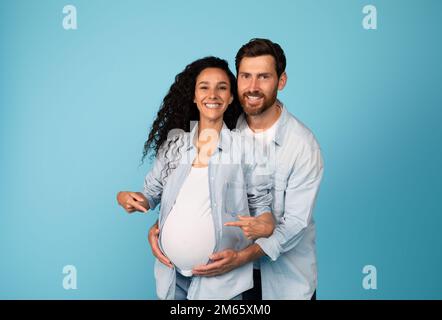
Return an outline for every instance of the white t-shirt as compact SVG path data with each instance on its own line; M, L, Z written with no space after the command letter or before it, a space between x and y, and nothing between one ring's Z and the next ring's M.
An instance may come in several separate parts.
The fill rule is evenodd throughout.
M266 151L266 150L273 140L275 138L277 126L279 121L279 117L278 120L269 128L263 131L257 131L255 132L251 130L249 126L246 127L244 131L247 136L251 137L254 141L255 145L261 146L261 151ZM263 153L266 154L266 152Z
M263 131L255 132L251 130L249 126L245 127L244 133L248 136L254 141L255 147L257 149L264 155L268 154L270 146L274 138L275 138L277 126L280 118L269 128ZM260 269L259 261L254 261L254 269Z
M211 208L208 175L208 167L200 168L192 167L190 172L179 192L176 201L167 218L161 231L161 243L165 254L177 268L177 271L186 276L192 276L192 268L198 265L205 264L209 261L209 257L213 252L215 245L215 234Z

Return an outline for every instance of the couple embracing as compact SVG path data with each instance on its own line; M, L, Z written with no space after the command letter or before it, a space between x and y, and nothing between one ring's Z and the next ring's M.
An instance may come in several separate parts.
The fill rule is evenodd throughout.
M191 63L178 75L163 100L144 147L143 158L151 152L156 156L153 167L146 176L143 192L120 191L117 196L118 203L128 212L146 212L160 206L158 221L149 230L149 240L155 259L156 291L159 299L191 300L196 299L316 299L317 276L313 211L323 173L323 166L320 148L312 132L289 112L277 97L278 91L283 90L287 81L285 53L279 45L267 39L252 39L240 48L235 59L237 77L231 72L226 61L215 57L202 58Z

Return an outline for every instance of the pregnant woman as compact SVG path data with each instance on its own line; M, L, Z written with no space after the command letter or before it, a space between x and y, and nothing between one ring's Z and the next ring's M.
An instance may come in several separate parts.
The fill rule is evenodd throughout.
M230 248L240 250L251 244L251 239L268 236L273 232L274 224L270 210L271 198L271 180L269 175L260 171L261 165L255 161L253 146L238 133L228 130L234 127L241 110L237 100L236 81L225 60L214 57L207 57L191 63L178 75L164 99L145 144L143 158L152 150L156 158L152 169L145 177L144 192L118 192L117 201L128 212L153 210L160 203L159 226L159 247L171 263L163 263L155 259L155 274L157 294L160 299L241 299L241 293L253 287L252 263L247 263L222 275L210 277L192 276L192 269L196 266L208 263L211 253ZM238 216L257 216L266 227L260 232L246 237L241 229L223 226L227 222L236 221Z

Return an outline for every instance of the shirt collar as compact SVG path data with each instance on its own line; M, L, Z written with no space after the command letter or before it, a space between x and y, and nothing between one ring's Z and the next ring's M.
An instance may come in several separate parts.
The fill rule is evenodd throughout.
M218 144L217 149L221 151L228 152L229 152L231 144L231 133L226 124L223 121L223 126L220 133L220 137L218 141ZM198 129L198 121L191 131L188 137L186 149L187 151L193 148L195 148L195 140L197 139Z
M284 105L281 101L277 99L276 103L281 107L281 111L282 111L278 120L274 139L272 140L278 145L282 145L283 143L284 138L284 134L288 117L288 111L287 111L285 106ZM245 130L248 126L245 113L242 113L239 118L237 122L237 128L241 131Z
M286 124L288 117L288 111L287 111L285 106L284 105L281 101L277 100L277 102L281 108L281 112L282 111L278 120L276 131L275 135L274 140L276 144L281 145L283 144L284 134L286 128Z

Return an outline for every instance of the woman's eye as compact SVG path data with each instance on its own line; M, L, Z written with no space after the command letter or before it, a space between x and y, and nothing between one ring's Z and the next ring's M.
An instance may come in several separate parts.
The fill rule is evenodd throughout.
M218 89L223 90L227 90L227 87L221 87Z

